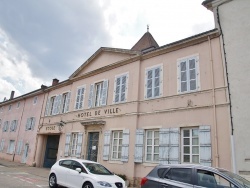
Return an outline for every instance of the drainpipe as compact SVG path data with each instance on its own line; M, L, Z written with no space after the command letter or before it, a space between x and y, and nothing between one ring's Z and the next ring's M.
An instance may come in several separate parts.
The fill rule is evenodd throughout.
M229 108L230 117L231 127L231 146L232 164L233 172L236 173L237 171L236 161L235 156L234 137L234 127L233 123L232 106L231 98L230 87L228 75L228 68L226 54L225 46L224 37L220 21L219 8L219 6L220 6L228 2L225 2L221 4L217 6L216 13L217 11L217 21L221 34L222 46L221 46L223 54L225 64L226 78L226 83L228 92Z
M214 129L214 133L215 139L214 137L215 143L215 166L218 167L219 167L219 162L218 145L218 137L217 122L216 105L215 92L214 75L214 71L212 51L211 42L210 36L208 36L209 48L210 63L210 67L212 78L212 92L213 108L213 121Z

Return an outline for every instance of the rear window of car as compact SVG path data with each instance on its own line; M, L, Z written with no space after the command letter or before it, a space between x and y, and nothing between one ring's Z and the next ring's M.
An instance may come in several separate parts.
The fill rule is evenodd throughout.
M191 184L192 176L192 169L190 168L171 168L166 174L164 178L172 180L181 182Z
M169 169L167 168L161 168L157 170L158 177L163 178L164 174L164 172L165 172Z

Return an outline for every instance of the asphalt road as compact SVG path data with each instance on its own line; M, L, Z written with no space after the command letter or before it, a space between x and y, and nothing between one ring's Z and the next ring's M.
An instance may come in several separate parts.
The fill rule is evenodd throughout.
M45 170L41 168L37 168L24 166L16 166L12 167L4 166L0 165L0 188L11 188L26 187L39 188L37 187L44 188L48 188L48 179L45 175L49 172L47 169Z

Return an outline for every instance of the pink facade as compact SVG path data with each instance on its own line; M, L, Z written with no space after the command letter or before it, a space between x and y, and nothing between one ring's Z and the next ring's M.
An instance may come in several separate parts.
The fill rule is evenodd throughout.
M225 82L224 68L221 56L219 34L218 30L212 30L153 50L145 53L136 51L108 48L101 48L65 81L44 90L44 94L38 95L39 103L36 107L28 106L33 97L27 98L20 131L16 133L18 139L30 144L29 155L27 159L27 164L35 164L40 167L48 167L56 160L66 157L74 157L94 160L103 164L117 174L126 174L131 184L138 185L138 180L144 176L156 165L160 163L198 163L210 166L222 167L231 170L230 128L228 108L227 89ZM25 123L30 116L38 117L33 131L25 131ZM0 136L7 140L12 139L11 133L2 132ZM1 121L13 118L13 114L9 114L11 118L6 115L0 115ZM0 156L9 159L13 156L0 151ZM21 156L15 156L16 161L22 161ZM20 116L20 111L16 113Z

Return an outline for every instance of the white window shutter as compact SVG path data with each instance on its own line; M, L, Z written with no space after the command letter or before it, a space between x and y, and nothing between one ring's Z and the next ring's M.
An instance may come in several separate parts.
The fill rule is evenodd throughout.
M34 130L35 124L35 122L36 120L34 116L33 119L31 126L31 130Z
M61 112L60 113L61 109L62 95L58 95L58 100L56 108L56 114L60 114Z
M136 136L135 149L134 158L134 162L138 163L142 163L143 161L143 148L144 134L144 130L142 129L137 129L136 132Z
M81 88L80 97L79 108L77 109L83 109L84 103L85 87L83 87Z
M161 128L159 132L159 163L162 164L169 164L169 147L170 149L169 145L170 133L170 129L168 128Z
M127 75L125 75L121 77L121 98L120 96L121 100L119 101L123 102L126 101L126 97L127 83Z
M14 120L11 121L10 132L14 131L14 122L15 124Z
M108 80L104 80L103 85L103 89L101 103L102 106L106 105L107 103L108 87Z
M110 140L111 132L110 130L106 130L104 133L104 138L103 153L103 160L107 160L105 161L109 160L109 156L110 144Z
M47 101L45 111L45 116L48 116L49 114L50 100L52 99L48 98Z
M71 137L71 133L66 133L65 149L64 154L65 157L69 156L70 142Z
M16 155L20 155L22 150L22 141L19 141L18 144L16 153L18 154Z
M56 96L54 100L52 111L52 115L55 115L57 110L58 98L58 96Z
M68 112L69 110L69 106L70 102L71 92L68 92L66 98L66 103L65 112Z
M25 130L29 130L28 129L30 125L30 120L31 122L30 118L27 118L27 120Z
M114 88L113 103L118 103L120 100L120 89L121 81L121 77L116 77L115 79Z
M144 86L144 99L147 99L147 79L148 71L146 68L145 72L145 76L144 83L145 81Z
M181 75L180 72L181 74L180 67L180 61L178 61L177 64L177 92L178 94L181 93Z
M90 89L88 101L88 108L92 108L93 104L93 100L94 88L94 84L91 84L90 87Z
M76 157L80 158L81 156L82 143L83 137L83 133L78 133L78 139L77 146Z
M75 105L75 109L79 109L80 99L81 93L81 89L79 88L77 89L76 100Z
M199 132L200 150L200 164L207 166L211 166L212 165L211 162L212 161L211 156L211 133L210 126L206 125L205 125L199 127Z
M129 152L129 129L125 129L123 132L122 148L121 161L126 162L128 162Z
M2 150L3 152L4 148L5 139L2 139L1 144L1 152Z
M18 120L15 120L14 132L15 131L17 130Z
M179 164L180 162L180 156L179 158L180 153L179 151L180 133L179 128L170 128L170 136L169 141L170 139L169 148L169 163L172 164Z

